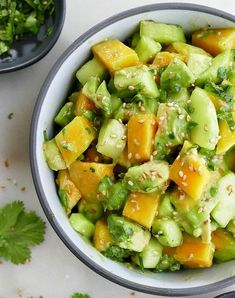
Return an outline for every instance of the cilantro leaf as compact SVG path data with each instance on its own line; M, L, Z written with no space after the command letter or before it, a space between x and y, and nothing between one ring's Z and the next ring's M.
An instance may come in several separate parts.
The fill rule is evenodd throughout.
M71 297L72 298L89 298L91 297L87 294L78 293L74 293Z
M25 211L23 202L17 201L6 205L0 209L0 219L1 217L0 226L0 256L16 264L22 264L30 259L31 253L29 247L39 244L44 240L45 224L42 219L38 217L34 211Z

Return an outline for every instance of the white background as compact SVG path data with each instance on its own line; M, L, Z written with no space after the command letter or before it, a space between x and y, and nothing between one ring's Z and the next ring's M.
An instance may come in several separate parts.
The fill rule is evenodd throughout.
M65 24L60 38L50 53L42 60L29 68L12 73L0 75L0 205L15 200L23 200L28 208L35 210L46 220L37 198L32 181L29 164L28 146L29 140L29 130L32 112L40 88L49 70L57 59L74 40L88 29L105 18L129 8L159 2L148 0L119 0L115 1L105 0L67 0L67 10ZM131 290L120 287L106 280L90 270L71 254L47 223L46 239L43 244L32 249L32 259L29 264L16 266L4 261L0 265L0 298L19 298L19 288L23 298L28 298L32 296L36 298L41 295L45 298L69 298L75 291L89 293L92 298L125 298L129 297L144 298L150 298L154 296L135 292L134 297ZM235 0L196 0L194 1L184 1L215 7L226 11L235 14ZM226 290L201 296L205 298L211 298ZM14 113L13 119L9 120L7 116L10 112ZM4 167L4 162L7 158L9 162L9 168ZM22 192L21 187L26 187L26 191ZM2 184L7 189L1 189Z

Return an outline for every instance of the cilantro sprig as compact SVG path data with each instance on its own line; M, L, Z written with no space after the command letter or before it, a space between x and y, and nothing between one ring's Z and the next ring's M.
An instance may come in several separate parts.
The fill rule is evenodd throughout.
M23 264L31 258L30 247L39 244L44 240L45 228L45 224L41 218L37 216L34 211L27 211L25 210L23 202L19 201L14 201L14 202L7 204L0 209L0 257L10 261L15 264Z
M72 298L89 298L91 297L87 294L78 293L74 293L71 297Z
M8 53L12 43L16 40L22 39L26 34L37 35L42 25L45 21L46 15L52 15L55 9L54 0L28 0L22 1L4 0L0 0L0 55Z

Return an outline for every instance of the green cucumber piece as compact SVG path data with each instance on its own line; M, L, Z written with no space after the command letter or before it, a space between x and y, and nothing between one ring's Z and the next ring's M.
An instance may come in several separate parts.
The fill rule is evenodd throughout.
M120 156L121 153L124 149L126 145L126 127L116 119L107 119L103 124L99 133L98 142L96 147L98 152L106 156L111 158L116 159Z
M211 64L212 58L208 56L194 53L191 54L190 53L187 61L187 65L190 70L193 74L196 80L200 75L200 74L204 72L205 70L209 68Z
M189 107L190 111L191 120L197 124L191 130L191 139L193 143L198 145L209 150L213 150L218 142L219 130L217 116L215 108L208 95L206 91L198 87L196 87L192 93L190 99Z
M74 104L71 102L67 102L61 109L54 119L55 123L56 123L62 127L66 126L68 123L72 121L75 116L74 109Z
M177 247L181 244L183 240L183 236L181 231L178 225L174 220L168 219L155 219L155 220L152 226L152 233L158 240L163 246Z
M142 268L149 269L157 268L156 267L159 262L162 256L162 252L163 248L161 244L154 238L152 237L149 242L145 247L143 251L138 254L137 254L132 257L132 261L136 264Z
M94 232L95 226L91 221L86 218L83 214L79 213L72 213L69 219L69 221L74 230L78 232L82 235L87 238L91 238Z
M60 170L65 169L67 168L65 163L60 152L58 147L57 146L54 138L50 140L43 143L43 151L45 159L50 169L56 171Z
M182 27L178 25L174 25L168 24L157 23L153 21L141 21L140 24L140 36L146 36L153 39L158 42L163 43L172 43L177 41L182 42L186 42L186 39Z
M139 40L135 48L136 49L134 49L138 56L140 61L144 63L146 63L152 60L157 53L161 51L161 44L146 36L142 36Z
M139 252L143 251L145 247L148 243L151 237L151 235L149 231L143 229L140 225L132 223L132 222L128 220L123 217L113 214L112 214L110 216L109 214L107 221L108 223L108 227L110 235L117 245L121 247L121 248L128 249L134 251Z
M100 80L104 80L107 76L108 72L107 71L100 61L95 57L92 58L94 59L92 59L87 62L76 72L76 76L80 83L84 86L89 79L93 76L96 76L100 78Z
M174 209L171 204L171 202L168 194L165 194L160 203L160 205L158 211L158 215L157 215L159 218L164 217L172 217L172 216Z
M102 217L103 213L103 208L101 203L99 202L89 202L82 199L79 203L79 213L81 213L89 220L94 223L99 219Z
M179 60L178 60L169 64L165 70L162 73L160 80L161 89L173 92L179 92L181 88L187 88L193 83L195 79L193 74L187 66L186 64Z

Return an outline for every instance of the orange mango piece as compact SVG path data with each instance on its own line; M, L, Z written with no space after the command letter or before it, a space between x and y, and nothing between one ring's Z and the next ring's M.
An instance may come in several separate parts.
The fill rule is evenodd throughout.
M131 193L126 202L123 211L123 216L124 216L132 220L149 229L151 228L154 218L155 218L159 203L160 196L152 194L136 193Z
M200 30L192 34L192 41L193 45L197 46L205 50L214 56L218 55L219 54L226 50L229 50L235 48L235 28L224 28L220 29L216 29Z
M81 116L83 115L85 111L91 111L96 112L97 110L94 103L80 91L78 94L78 95L75 106L75 113L77 116Z
M166 254L170 256L174 256L176 248L174 247L165 246L164 248L163 246L163 254Z
M184 242L180 246L176 248L176 250L174 254L174 258L188 268L204 268L211 267L212 265L213 256L214 252L214 247L213 243L205 243L201 242L201 240L190 237L188 236L184 238Z
M88 162L92 162L101 163L103 161L103 157L102 156L97 150L95 146L90 146L92 147L88 148L85 154L85 158L84 161Z
M77 116L68 124L55 136L55 140L58 147L65 162L67 167L68 167L87 149L95 138L96 134L95 130L92 125L85 117L81 116Z
M104 164L92 162L86 162L76 161L70 166L69 170L70 176L72 180L81 192L83 198L91 202L95 202L98 200L97 193L98 186L100 182L105 176L109 176L112 177L113 175L113 171L114 165L112 164Z
M138 56L134 50L130 48L120 41L116 39L112 40L107 40L97 44L92 47L93 54L103 63L108 70L112 73L117 70L127 67L136 65L140 62Z
M96 222L93 238L93 242L96 249L101 252L106 251L109 246L114 244L114 243L110 236L107 224L104 219L101 219Z
M144 162L149 160L152 153L153 147L153 141L157 128L157 117L153 114L137 114L130 117L128 124L128 157L131 163L135 163Z
M76 205L81 198L81 194L79 190L72 181L69 175L69 174L68 170L60 170L57 177L56 182L59 187L60 190L64 190L66 192L67 196L67 209L66 211L68 215L70 213L72 208Z
M196 201L200 198L205 187L210 179L210 173L203 161L196 153L185 152L188 154L180 153L180 154L173 163L170 168L170 179L174 181L183 191Z
M221 137L217 143L216 154L223 154L227 151L234 145L235 145L235 131L231 131L226 121L220 121L219 126L220 135Z
M177 53L171 52L164 52L164 51L156 54L155 58L152 64L157 67L164 67L168 66L171 63L177 59L183 61L184 63L185 59L185 56L182 55Z

